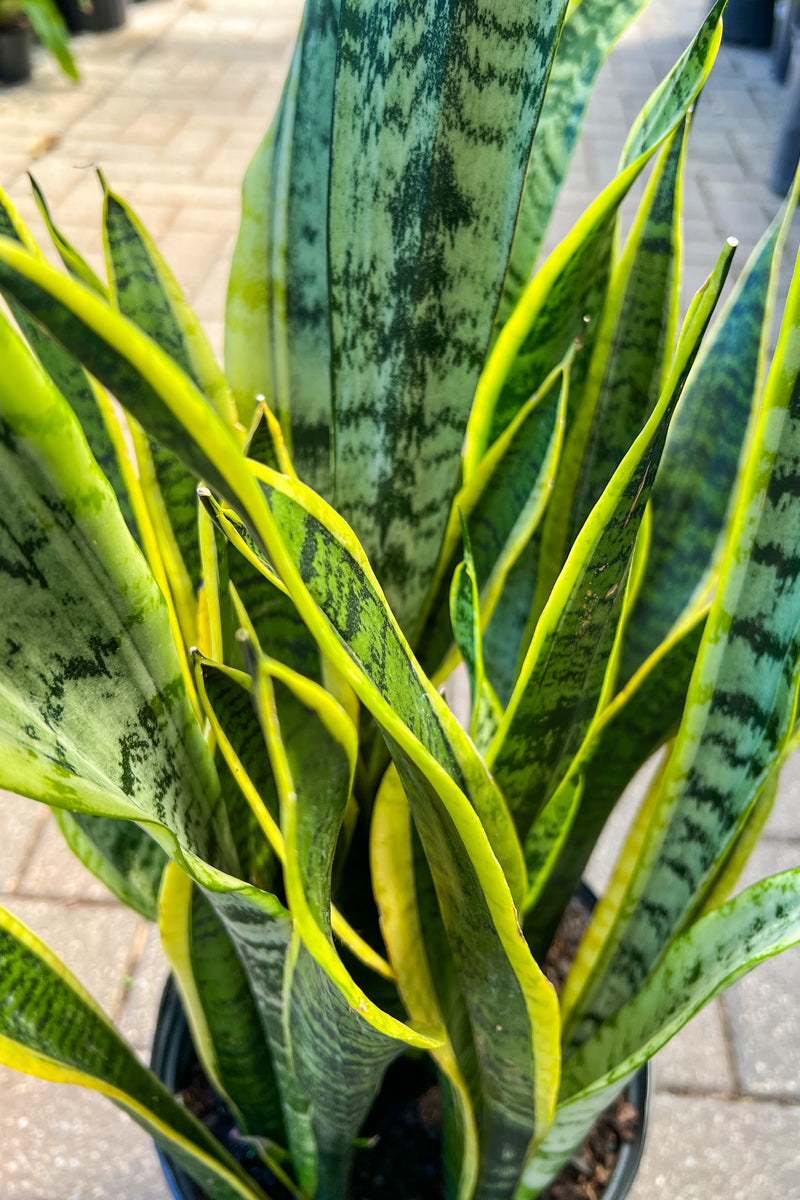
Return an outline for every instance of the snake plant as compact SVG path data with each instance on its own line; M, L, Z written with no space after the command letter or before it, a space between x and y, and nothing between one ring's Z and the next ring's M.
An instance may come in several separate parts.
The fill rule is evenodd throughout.
M107 280L98 278L39 203L67 272L51 267L7 199L0 206L0 285L16 324L0 315L0 785L51 806L70 846L119 898L158 923L204 1070L276 1177L300 1198L343 1199L359 1133L393 1060L428 1059L442 1089L443 1194L455 1200L537 1196L630 1076L704 1004L757 962L800 940L800 870L790 870L726 899L770 809L781 765L795 745L800 636L800 275L793 281L771 365L767 367L778 262L797 194L790 196L717 312L734 245L727 243L679 325L681 177L694 106L720 42L722 0L633 124L615 177L551 254L535 265L598 65L645 0L479 0L466 4L309 0L279 110L244 179L242 222L228 289L224 373L174 279L135 214L102 177ZM148 1071L57 958L9 913L0 914L0 1061L43 1077L95 1088L131 1114L214 1200L265 1196L219 1143ZM558 997L541 967L607 816L639 768L660 751L660 764ZM470 685L470 716L460 725L443 700L443 684L458 667ZM624 245L619 207L646 168L650 177Z

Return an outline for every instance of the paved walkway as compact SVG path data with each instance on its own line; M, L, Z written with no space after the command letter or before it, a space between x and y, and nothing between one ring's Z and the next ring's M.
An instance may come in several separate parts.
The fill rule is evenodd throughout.
M0 180L35 229L41 229L23 171L32 169L47 194L59 223L98 269L100 193L92 167L100 163L111 182L137 208L219 346L227 268L238 223L238 181L277 101L298 15L298 0L152 0L131 6L125 30L75 42L84 80L73 88L43 59L30 86L0 91ZM721 1200L765 1194L800 1200L800 952L767 963L703 1012L658 1058L651 1135L633 1200ZM146 1052L165 970L156 939L147 924L114 902L64 848L49 813L28 801L3 796L0 805L0 899L58 951L140 1050ZM167 1194L147 1137L99 1097L0 1071L0 1200L166 1200ZM686 296L702 281L727 235L740 237L740 263L780 203L763 185L783 99L763 54L724 47L694 123L685 193ZM701 4L657 0L605 69L565 193L557 228L562 233L612 175L626 129L645 97L682 50L702 16ZM800 768L787 773L774 816L747 873L745 883L800 862ZM594 882L602 886L608 850L594 866ZM796 251L800 230L796 221L790 251ZM618 840L619 820L609 834L609 846Z

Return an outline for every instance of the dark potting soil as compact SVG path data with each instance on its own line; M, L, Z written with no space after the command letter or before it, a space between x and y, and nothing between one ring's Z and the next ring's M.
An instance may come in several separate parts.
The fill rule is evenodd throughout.
M362 1131L363 1145L356 1152L348 1200L443 1200L440 1090L432 1073L417 1060L402 1058L390 1066L384 1087ZM615 1166L621 1144L635 1139L641 1113L622 1094L597 1122L583 1144L544 1193L540 1200L600 1200ZM182 1096L187 1107L196 1115L273 1200L294 1200L290 1192L279 1182L237 1130L227 1106L213 1092L197 1062ZM587 909L575 900L568 907L545 962L544 972L559 991L588 921ZM196 1189L197 1200L208 1200L204 1193Z

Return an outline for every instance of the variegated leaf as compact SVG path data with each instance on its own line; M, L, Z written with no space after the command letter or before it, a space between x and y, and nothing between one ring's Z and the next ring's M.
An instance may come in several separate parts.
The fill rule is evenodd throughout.
M656 408L628 452L580 534L541 617L503 721L486 759L513 810L523 839L539 811L563 779L586 734L606 684L638 532L674 408L730 265L732 246L727 245L681 343L676 359Z
M590 964L578 952L573 971L569 1046L579 1045L626 1001L659 960L669 942L702 906L720 860L737 836L765 780L780 757L791 731L800 652L800 565L796 554L800 509L796 480L800 464L800 359L797 330L800 319L800 272L795 273L751 455L728 540L720 577L689 690L685 712L658 801L639 852L620 861L617 873L618 902L602 914L602 943Z
M168 867L159 905L159 929L163 948L172 969L191 1030L193 1043L208 1078L227 1102L242 1133L283 1143L285 1136L279 1098L271 1057L250 986L232 941L206 895L173 863Z
M118 898L149 920L154 921L157 915L158 896L167 857L162 848L142 829L131 822L56 809L53 815L69 847L79 860Z
M620 680L626 681L644 657L654 649L693 598L707 586L734 504L738 469L747 450L761 391L771 324L774 292L784 240L798 200L795 189L753 252L720 316L712 327L686 385L670 431L652 494L653 533L644 580L625 637Z
M647 5L649 0L579 0L569 5L546 90L543 106L535 136L497 323L500 329L513 310L531 276L539 248L571 160L597 73L616 41Z
M401 627L412 638L436 562L457 477L464 430L501 290L533 136L565 7L564 0L534 0L523 9L511 10L505 0L479 0L467 13L426 0L418 10L377 6L366 0L349 0L343 5L334 113L329 218L330 290L334 400L334 504L360 537Z
M468 481L486 451L565 353L581 330L585 317L596 319L604 289L604 279L609 269L619 205L660 144L682 120L709 74L720 39L720 16L726 0L717 0L696 38L641 111L629 135L618 176L605 189L537 272L503 329L482 372L470 418L464 454L464 476Z
M177 1102L120 1037L106 1016L47 947L9 913L0 908L0 1059L1 1063L56 1082L81 1084L109 1097L149 1133L170 1156L200 1185L212 1200L268 1200L198 1120Z

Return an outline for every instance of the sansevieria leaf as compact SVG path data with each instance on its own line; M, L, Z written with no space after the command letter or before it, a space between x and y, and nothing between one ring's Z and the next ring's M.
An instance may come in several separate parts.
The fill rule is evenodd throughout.
M595 719L567 775L530 829L529 840L539 844L539 857L546 856L542 869L534 870L527 842L526 847L530 881L525 930L535 950L544 951L551 941L560 918L581 879L592 850L615 804L640 767L677 732L707 613L707 606L675 630ZM543 843L558 840L557 857L552 859L553 848Z
M657 406L612 479L579 535L539 622L516 687L487 759L515 814L523 839L540 809L563 778L583 739L600 702L623 605L625 588L640 525L673 411L730 264L732 246L726 246L685 335Z
M570 499L561 492L550 509L550 514L562 511L563 544L555 552L557 567L554 575L540 567L540 586L553 582L574 540L626 452L654 408L666 379L674 350L680 278L680 250L679 221L682 167L690 123L687 117L667 141L657 161L623 253L611 276L604 309L594 340L580 407L565 451L573 490ZM542 558L555 553L546 535Z
M461 550L461 521L465 521L470 529L473 558L481 601L481 623L485 627L502 596L508 576L536 530L549 499L558 467L566 418L569 367L566 363L549 377L483 459L477 472L455 495L427 610L427 620L416 649L421 662L435 678L446 677L453 665L452 654L441 661L451 643L445 599Z
M541 1192L597 1118L637 1068L649 1059L704 1005L758 963L800 942L800 872L793 869L760 882L708 915L671 944L662 961L638 993L611 1018L566 1062L560 1097L551 1134L527 1166L516 1200L531 1200Z
M67 270L76 278L105 298L110 294L107 285L99 279L94 271L57 226L54 221L46 200L34 177L29 175L35 201L52 241Z
M456 479L464 430L502 286L533 136L565 8L564 0L535 0L519 10L500 0L478 0L469 14L425 0L418 10L348 0L342 11L333 124L329 217L334 443L334 504L360 538L402 629L413 639L417 617L436 563Z
M582 328L584 316L595 320L602 296L604 276L609 269L619 206L660 144L682 120L711 69L720 38L720 16L726 0L717 0L696 38L641 111L626 142L619 174L590 206L561 244L554 250L531 281L498 338L482 372L470 419L464 454L464 475L468 481L486 450L561 359Z
M308 0L279 109L246 174L242 191L242 219L232 266L226 311L226 372L235 391L243 424L249 424L258 396L264 396L280 419L300 477L328 499L331 493L331 399L328 288L327 221L332 109L340 0Z
M0 908L0 1063L58 1082L84 1085L109 1097L150 1133L162 1148L215 1200L265 1200L264 1194L199 1122L167 1090L118 1035L112 1024L50 950L7 911Z
M271 1058L247 977L231 939L206 895L173 863L169 865L159 903L159 927L161 943L170 964L192 1032L193 1041L207 1075L231 1107L241 1133L268 1138L281 1144L286 1138Z
M433 970L441 967L441 958L432 965L426 949L426 937L440 917L418 892L410 810L396 770L390 767L381 784L376 800L371 827L370 844L373 884L380 911L381 927L406 1008L418 1022L445 1028L446 1015L436 989ZM470 1200L476 1183L478 1167L478 1130L471 1096L450 1037L446 1036L442 1044L431 1052L452 1092L454 1119L459 1128L458 1143L462 1151L454 1163L444 1161L446 1195L461 1200Z
M498 328L505 323L530 278L539 248L571 160L596 75L615 42L647 5L648 0L574 0L568 7L535 136L498 318Z
M717 864L730 846L791 733L800 649L800 589L796 551L800 506L794 485L800 453L797 325L800 318L800 273L796 270L747 470L732 525L718 588L709 615L688 694L684 716L659 797L640 852L617 867L620 900L595 914L596 934L602 943L591 965L579 954L573 966L569 996L571 1016L569 1046L577 1046L625 1002L660 958L671 936L685 926L703 903L706 888L713 885Z
M82 863L105 884L114 895L149 920L156 921L159 891L167 861L166 853L149 834L132 822L55 809L53 815L69 847Z
M300 1087L308 1098L311 1123L318 1148L318 1195L344 1197L354 1141L376 1094L386 1067L408 1044L436 1045L442 1035L431 1029L432 1039L415 1038L410 1029L376 1007L346 971L332 940L330 892L333 858L351 789L357 746L355 731L347 716L324 690L268 659L258 656L253 663L256 699L279 792L282 830L286 848L284 877L288 904L294 920L294 936L289 952L287 980L288 1044Z
M0 318L4 370L0 382L0 413L3 498L0 531L4 602L0 610L5 670L0 712L3 786L76 812L99 813L149 822L154 832L168 828L180 846L214 864L235 870L235 854L214 768L188 698L171 634L165 604L144 561L128 533L109 487L94 462L71 410L9 324ZM32 411L27 398L35 392L38 406Z
M725 524L733 509L738 468L748 448L763 382L777 276L785 237L798 200L795 188L749 258L726 305L713 326L689 378L673 422L652 495L653 533L644 580L626 632L621 669L621 679L626 681L643 657L654 649L693 598L707 586L715 555L719 557ZM726 413L724 423L714 418L719 411Z
M384 724L432 870L473 1021L480 1021L484 1076L491 1084L484 1144L493 1148L487 1161L502 1166L487 1184L487 1194L506 1195L530 1140L531 1120L542 1133L548 1122L557 1079L557 1008L554 996L520 937L512 898L525 883L508 815L465 735L457 732L434 690L425 685L383 603L380 592L351 533L321 501L298 484L262 469L263 494L245 467L235 444L183 375L148 343L141 347L136 332L72 281L64 280L19 252L3 247L4 276L59 328L69 327L94 360L97 371L109 372L136 410L163 439L171 428L171 442L201 475L239 502L325 652L368 709ZM261 969L258 956L269 949L259 934L252 953L241 947L254 939L241 888L237 896L219 896L216 905L249 962L251 983ZM493 1021L481 998L488 979L501 1004L505 1023ZM472 804L427 748L419 735L468 783ZM339 579L350 579L346 592L326 586L330 563ZM290 1114L301 1123L308 1121L295 1097ZM404 680L425 697L419 705L411 700ZM274 1058L282 1024L269 1035ZM378 640L369 634L371 611L378 623ZM192 429L190 444L181 435L183 421ZM394 712L389 701L408 716L409 726ZM288 1137L292 1141L291 1121L284 1106ZM466 891L471 900L465 907L459 898ZM274 1028L282 1019L279 1012L270 1019Z
M107 398L100 395L100 389L88 379L82 366L18 305L10 299L10 308L29 344L56 385L68 399L80 422L95 458L112 486L129 529L138 541L140 536L120 462L122 447L115 439L119 426L112 413ZM30 232L4 192L0 188L0 233L13 239L35 254L41 254ZM108 290L93 276L76 270L76 277L105 296ZM32 179L35 197L39 199L38 189ZM62 248L65 244L61 238L56 244Z

